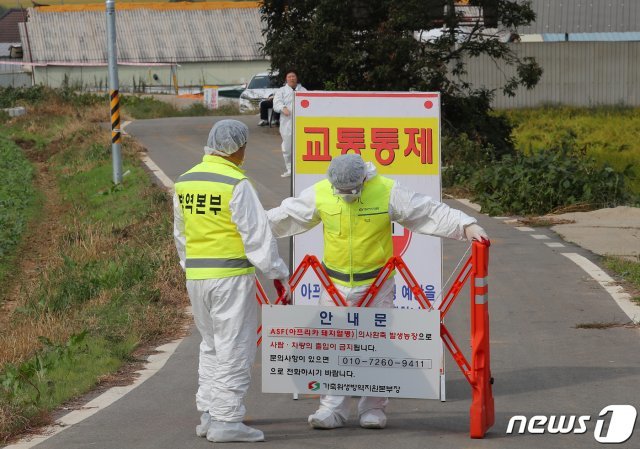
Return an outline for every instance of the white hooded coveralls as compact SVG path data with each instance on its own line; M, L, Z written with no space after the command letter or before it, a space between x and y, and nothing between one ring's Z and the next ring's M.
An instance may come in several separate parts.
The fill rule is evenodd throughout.
M294 96L294 90L288 85L286 84L275 92L273 103L273 110L278 113L280 113L280 124L279 129L282 139L282 150L287 174L291 172L292 131L292 118ZM300 92L308 90L298 83L295 89L295 91ZM284 107L287 107L291 114L287 116L281 112Z
M243 401L250 383L250 369L255 357L257 345L258 307L256 299L255 274L250 274L216 279L187 280L186 284L193 311L195 323L202 337L198 369L199 379L196 400L197 409L201 412L208 412L214 421L239 422L243 420L245 412ZM270 229L265 212L251 183L246 178L235 186L230 203L231 215L243 242L247 259L270 279L287 278L289 274L287 266L279 256L275 239ZM185 268L185 240L183 212L175 193L173 200L174 218L174 238L181 266Z
M461 240L466 240L464 229L468 225L476 223L476 219L431 198L423 194L407 190L396 182L392 187L388 209L391 220L396 222L416 233L433 235ZM316 209L315 190L313 186L301 191L300 197L285 199L279 207L269 210L267 214L274 234L277 238L286 237L306 232L321 222L320 215ZM349 416L349 396L322 395L320 401L320 410L327 409L336 414L345 422ZM385 282L370 307L393 308L393 297L394 277ZM341 292L349 306L355 306L371 285L366 285L351 287L336 284L337 289ZM388 402L387 398L373 397L362 397L357 407L360 416L372 409L384 409ZM335 306L334 302L324 290L319 303L324 306ZM376 169L372 163L367 162L367 180L376 175Z

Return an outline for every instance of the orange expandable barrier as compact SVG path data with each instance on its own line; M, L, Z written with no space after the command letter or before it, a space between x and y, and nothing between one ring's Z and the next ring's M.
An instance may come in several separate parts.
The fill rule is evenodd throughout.
M488 297L488 274L489 246L482 242L472 241L472 254L463 266L456 279L438 307L441 314L441 338L472 388L472 401L470 409L470 438L483 438L488 430L495 422L494 402L492 390L493 379L491 375L490 362ZM444 323L444 319L464 285L470 279L471 305L471 363L467 360ZM356 306L365 308L370 305L384 283L395 270L399 272L423 309L431 309L433 306L401 257L391 257ZM293 292L309 267L313 269L323 286L337 306L347 306L346 302L331 280L323 267L314 255L306 255L290 279L289 284ZM260 304L271 304L258 280L256 278L257 286L256 298ZM258 346L261 342L261 325L258 330ZM277 305L284 298L280 297L276 301Z

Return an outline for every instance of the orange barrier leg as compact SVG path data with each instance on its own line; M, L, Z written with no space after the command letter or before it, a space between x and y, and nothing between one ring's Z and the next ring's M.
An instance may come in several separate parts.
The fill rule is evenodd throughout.
M481 243L474 242L472 256L473 269L471 279L471 299L472 359L472 402L470 410L470 434L472 438L483 438L487 430L493 425L495 420L494 401L492 391L492 380L490 366L488 297L488 284L487 280L488 268L488 247Z
M393 256L385 265L369 288L360 300L356 305L358 307L369 307L373 300L377 295L381 287L386 281L390 275L393 271L395 266L395 259Z
M311 266L321 282L323 286L336 305L337 306L342 306L346 307L347 305L346 301L342 295L330 279L328 274L322 265L315 256L306 256L309 258L309 262Z
M256 278L256 299L261 306L265 304L270 304L268 297L257 277ZM257 346L260 346L262 339L262 334L261 336L262 329L262 325L259 325L257 331Z
M426 295L404 262L401 257L395 257L395 263L397 268L399 272L404 279L407 285L412 292L422 309L431 309L432 306Z

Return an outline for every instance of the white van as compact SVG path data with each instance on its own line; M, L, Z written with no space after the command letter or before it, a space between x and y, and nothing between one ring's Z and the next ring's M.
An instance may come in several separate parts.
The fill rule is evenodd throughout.
M268 98L274 94L281 85L276 79L277 73L271 74L267 72L265 72L254 75L244 91L240 96L239 101L239 108L241 113L259 109L260 100L261 101Z

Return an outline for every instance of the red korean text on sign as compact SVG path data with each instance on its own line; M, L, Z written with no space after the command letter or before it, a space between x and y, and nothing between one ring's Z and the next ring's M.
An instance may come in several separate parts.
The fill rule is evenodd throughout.
M312 134L318 134L321 136L321 140L314 139L314 140L309 139L307 142L306 154L302 156L302 161L331 161L332 158L330 153L329 142L329 128L321 128L305 127L303 132L307 135Z
M394 162L397 150L399 149L399 128L371 128L369 132L370 143L369 148L375 151L375 159L380 165L387 166ZM433 130L429 128L403 128L403 132L407 137L407 143L403 153L404 157L419 156L421 165L433 164ZM327 162L332 160L331 149L330 127L305 127L304 132L307 137L306 146L306 152L302 157L302 161ZM346 154L350 152L360 155L367 147L364 128L347 128L337 127L337 141L334 148L340 150L340 154Z
M414 154L420 156L421 162L423 164L433 164L432 135L432 128L423 128L420 129L416 128L405 128L404 132L408 137L408 143L404 153L404 157Z
M337 128L337 142L336 146L341 150L341 154L346 154L351 151L356 154L361 154L361 150L366 149L364 128Z
M395 160L395 151L399 149L398 132L398 128L372 128L371 133L371 148L376 150L375 155L376 160L382 165L385 166L390 165Z

